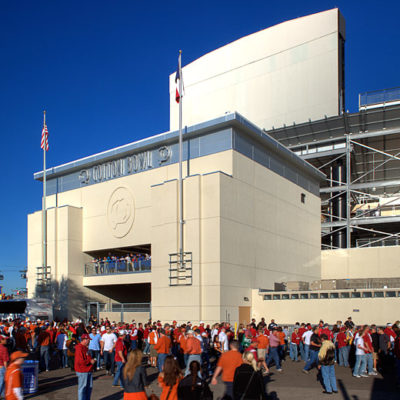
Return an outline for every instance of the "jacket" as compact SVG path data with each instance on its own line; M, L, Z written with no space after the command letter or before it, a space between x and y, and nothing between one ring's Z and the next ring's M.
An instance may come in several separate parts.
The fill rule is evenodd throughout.
M88 347L85 346L80 343L76 345L75 350L75 364L74 366L75 372L85 373L90 372L93 370L93 365L91 362L92 359L88 353Z

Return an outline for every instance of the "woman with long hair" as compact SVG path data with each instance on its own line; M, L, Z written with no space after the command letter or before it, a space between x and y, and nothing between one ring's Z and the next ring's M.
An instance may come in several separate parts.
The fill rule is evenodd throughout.
M178 388L178 400L200 400L212 399L213 397L212 393L209 388L208 384L199 377L200 369L200 363L195 360L190 363L189 368L189 375L188 375L180 381Z
M142 365L143 354L141 350L135 349L128 354L127 361L123 369L122 374L122 382L124 390L124 400L147 400L147 397L145 389L147 385L147 379L145 369Z
M234 376L233 387L234 400L264 400L266 399L264 382L261 373L257 367L257 362L252 352L245 351L242 357L244 363L236 368Z
M163 371L159 374L158 379L159 386L162 388L162 392L159 400L178 400L177 392L179 383L182 378L181 371L178 363L173 356L169 355L165 359L163 367Z

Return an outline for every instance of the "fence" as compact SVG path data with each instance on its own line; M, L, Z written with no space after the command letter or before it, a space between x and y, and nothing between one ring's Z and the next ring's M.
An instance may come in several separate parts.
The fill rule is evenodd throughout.
M103 275L118 274L133 273L144 272L151 272L151 259L144 259L133 262L124 260L104 261L93 262L85 264L85 276Z

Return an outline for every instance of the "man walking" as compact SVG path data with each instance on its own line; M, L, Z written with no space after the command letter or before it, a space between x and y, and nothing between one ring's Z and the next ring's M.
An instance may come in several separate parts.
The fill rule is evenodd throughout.
M78 378L78 400L90 400L92 391L93 381L92 373L94 364L96 363L96 359L92 359L89 354L89 350L88 347L90 339L89 334L83 334L81 337L81 342L75 346L75 371Z
M159 372L162 372L163 365L166 358L170 353L171 347L171 341L167 335L166 334L165 329L160 329L160 338L156 341L158 342L154 345L154 349L157 351L158 355L157 361Z
M198 361L201 366L201 352L202 354L201 344L200 340L194 336L194 331L190 329L187 333L188 337L186 343L186 349L187 353L189 356L187 362L186 368L185 375L188 375L190 372L189 367L191 362L194 361Z

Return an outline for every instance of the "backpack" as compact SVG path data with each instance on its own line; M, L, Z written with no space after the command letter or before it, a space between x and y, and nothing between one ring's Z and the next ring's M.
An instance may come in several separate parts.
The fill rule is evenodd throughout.
M78 343L74 340L71 340L69 344L67 346L68 351L67 354L68 356L73 357L75 354L75 348L77 344Z

